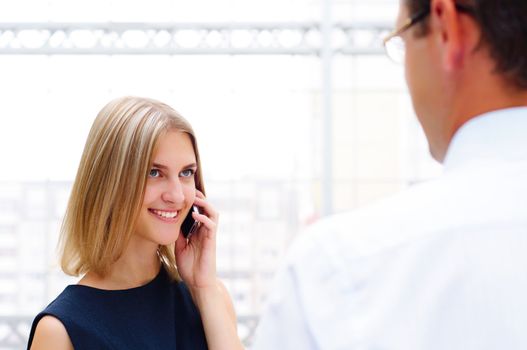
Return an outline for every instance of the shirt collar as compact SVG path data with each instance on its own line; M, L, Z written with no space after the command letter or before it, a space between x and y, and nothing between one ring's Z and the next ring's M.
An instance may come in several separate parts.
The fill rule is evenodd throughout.
M453 138L448 149L444 162L444 170L448 171L455 168L478 162L496 161L527 160L527 107L515 107L489 112L473 118L468 121L458 129Z

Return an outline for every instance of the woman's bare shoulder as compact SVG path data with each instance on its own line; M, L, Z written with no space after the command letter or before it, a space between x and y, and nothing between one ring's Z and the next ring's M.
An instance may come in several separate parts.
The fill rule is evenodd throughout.
M73 346L65 327L61 321L53 316L48 315L40 319L37 325L30 350L50 349L61 350L73 350Z

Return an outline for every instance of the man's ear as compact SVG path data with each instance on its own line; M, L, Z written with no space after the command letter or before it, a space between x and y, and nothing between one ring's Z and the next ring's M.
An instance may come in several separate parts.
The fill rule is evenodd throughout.
M431 0L430 24L432 33L435 37L437 43L441 54L441 59L444 69L450 72L462 67L464 62L465 49L463 39L463 34L460 14L456 9L455 0Z

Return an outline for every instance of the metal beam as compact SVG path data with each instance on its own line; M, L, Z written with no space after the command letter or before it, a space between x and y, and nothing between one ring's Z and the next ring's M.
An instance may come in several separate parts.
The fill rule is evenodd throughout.
M330 36L332 40L331 54L359 55L366 54L378 54L382 52L380 36L390 28L389 23L334 23L329 33L324 34L323 23L311 22L269 23L48 23L0 23L0 54L31 55L203 55L322 55L324 50L324 38Z
M332 80L333 52L333 38L334 24L332 18L332 5L331 0L324 0L322 3L322 22L321 29L323 40L320 54L322 69L322 151L321 184L321 192L322 203L321 212L324 217L333 213L333 136L332 138L333 130L333 92Z

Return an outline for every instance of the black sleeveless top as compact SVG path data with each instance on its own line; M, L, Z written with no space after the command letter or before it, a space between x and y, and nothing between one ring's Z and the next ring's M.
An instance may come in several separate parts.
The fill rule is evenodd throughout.
M30 349L36 327L40 319L46 315L52 315L64 324L75 350L115 349L124 350L141 350L154 349L159 350L208 349L201 318L188 290L184 283L171 280L163 267L155 279L143 286L124 290L103 290L81 285L69 285L44 311L37 315L32 325L27 349Z

